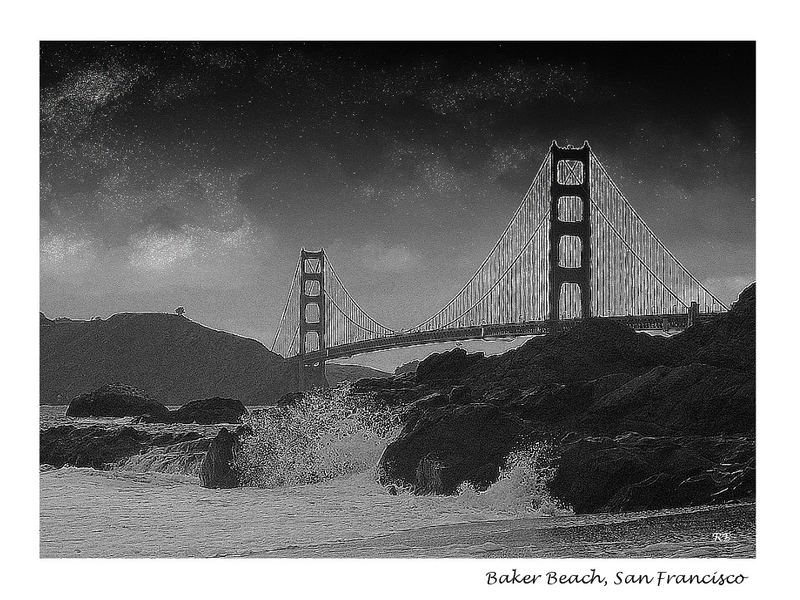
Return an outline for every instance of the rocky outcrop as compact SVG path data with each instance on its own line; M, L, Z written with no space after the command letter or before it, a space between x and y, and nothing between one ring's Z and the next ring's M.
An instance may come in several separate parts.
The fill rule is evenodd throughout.
M240 476L235 464L235 455L237 450L238 436L229 432L227 428L222 428L212 442L201 464L199 475L202 487L211 488L234 488L240 485Z
M418 364L416 371L385 379L362 380L354 384L353 391L375 394L386 406L406 405L434 392L448 393L455 386L463 385L469 387L471 395L496 404L502 404L540 390L542 386L581 385L588 381L600 380L613 375L604 385L609 385L643 373L667 361L664 340L641 333L637 333L621 323L595 319L577 325L569 330L551 335L532 338L521 347L496 356L485 357L482 353L469 354L460 348L430 356Z
M550 488L554 495L579 513L644 510L710 504L751 497L755 495L755 445L752 438L717 436L648 437L633 433L613 437L596 437L578 438L574 435L559 446L558 467Z
M63 425L40 432L40 464L47 464L57 468L65 466L88 467L99 469L104 469L132 456L143 453L156 446L167 446L200 439L202 436L196 432L153 434L131 427L108 428L99 426L79 427L71 425Z
M173 422L180 423L214 424L221 423L238 423L248 411L240 401L234 399L214 397L207 399L192 401L172 413L171 417Z
M755 285L746 288L729 312L701 322L670 339L638 334L621 324L602 320L590 320L558 334L533 338L518 349L496 356L469 354L460 349L433 355L419 364L415 374L358 383L353 389L369 394L385 405L405 407L403 431L381 457L382 482L422 493L452 493L464 481L492 483L513 446L531 441L547 441L559 458L552 493L579 512L637 510L706 504L752 497L755 487Z
M484 357L483 353L468 354L463 348L457 348L448 352L432 354L420 363L416 369L416 382L436 382L460 381L468 378L471 369L476 365L482 362Z
M577 512L636 510L710 503L746 497L754 492L754 381L748 374L695 364L678 367L659 366L640 376L612 375L588 382L540 385L509 401L495 403L463 403L468 396L464 387L454 387L450 393L434 392L408 405L405 426L399 438L388 447L381 461L384 483L413 488L417 493L451 493L465 480L484 487L496 480L503 462L514 446L529 440L546 440L552 443L555 456L562 455L553 490ZM558 443L566 431L574 432Z
M70 403L65 416L76 417L120 417L150 415L155 418L168 418L170 411L162 404L149 397L143 392L131 386L118 383L113 383L101 387L93 391L78 396Z
M380 461L381 483L385 485L395 482L412 486L417 493L452 494L463 481L469 481L482 489L497 477L498 467L526 430L522 420L501 410L493 404L479 403L437 405L442 399L432 397L427 400L433 407L407 422L400 436L387 447Z

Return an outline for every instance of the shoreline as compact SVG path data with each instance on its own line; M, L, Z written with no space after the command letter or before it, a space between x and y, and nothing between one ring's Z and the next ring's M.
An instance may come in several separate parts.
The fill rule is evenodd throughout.
M227 558L364 558L379 556L386 558L732 558L755 558L755 501L728 505L695 507L633 513L514 518L490 521L477 521L425 527L359 539L345 540L305 547L289 547L252 553L221 556ZM632 547L630 539L615 538L615 532L629 536L633 533L645 534L646 526L658 521L690 524L696 527L692 534L682 536L676 532L662 540ZM730 532L727 541L714 541L713 526L730 522L729 516L741 517L740 528L735 532ZM618 551L624 542L628 543L623 552ZM595 542L596 537L602 538L602 543ZM576 544L576 538L585 540Z

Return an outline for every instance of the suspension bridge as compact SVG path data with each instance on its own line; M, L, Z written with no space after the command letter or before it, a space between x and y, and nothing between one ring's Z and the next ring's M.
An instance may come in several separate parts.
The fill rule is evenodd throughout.
M272 346L274 352L299 362L301 381L314 376L323 382L325 361L373 351L438 342L543 334L567 328L584 319L600 317L622 321L637 330L670 330L687 328L697 321L727 310L727 306L697 280L648 227L609 175L589 145L560 147L553 142L533 181L501 236L473 275L446 305L418 325L399 331L386 327L363 310L345 287L324 250L312 252L302 249Z

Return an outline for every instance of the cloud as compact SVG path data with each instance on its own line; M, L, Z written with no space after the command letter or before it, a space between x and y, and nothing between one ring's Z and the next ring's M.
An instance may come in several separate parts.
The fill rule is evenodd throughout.
M217 230L206 227L184 226L177 229L163 229L152 227L131 237L129 263L135 269L142 272L159 273L176 267L187 268L194 268L202 264L214 264L229 255L245 253L258 247L257 236L247 220L242 226L232 230Z
M145 233L136 236L132 241L132 249L130 257L130 264L136 269L143 271L163 271L182 261L192 258L196 251L196 242L193 236L184 231L170 231L165 233L152 229Z
M356 251L364 267L372 272L397 273L406 272L414 269L420 265L422 259L405 245L388 245L383 242L378 241L365 243Z
M58 275L64 277L74 276L85 273L93 267L97 260L97 248L91 240L85 239L73 234L57 233L50 232L44 235L40 242L40 268L43 275Z

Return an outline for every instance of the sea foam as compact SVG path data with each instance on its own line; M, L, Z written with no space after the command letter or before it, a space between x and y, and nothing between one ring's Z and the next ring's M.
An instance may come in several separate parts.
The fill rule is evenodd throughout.
M387 444L397 435L400 423L397 411L378 406L366 396L351 394L348 385L330 389L306 392L301 399L290 405L252 411L243 421L252 429L252 434L243 438L236 460L244 485L270 488L310 484L368 470L374 468Z

